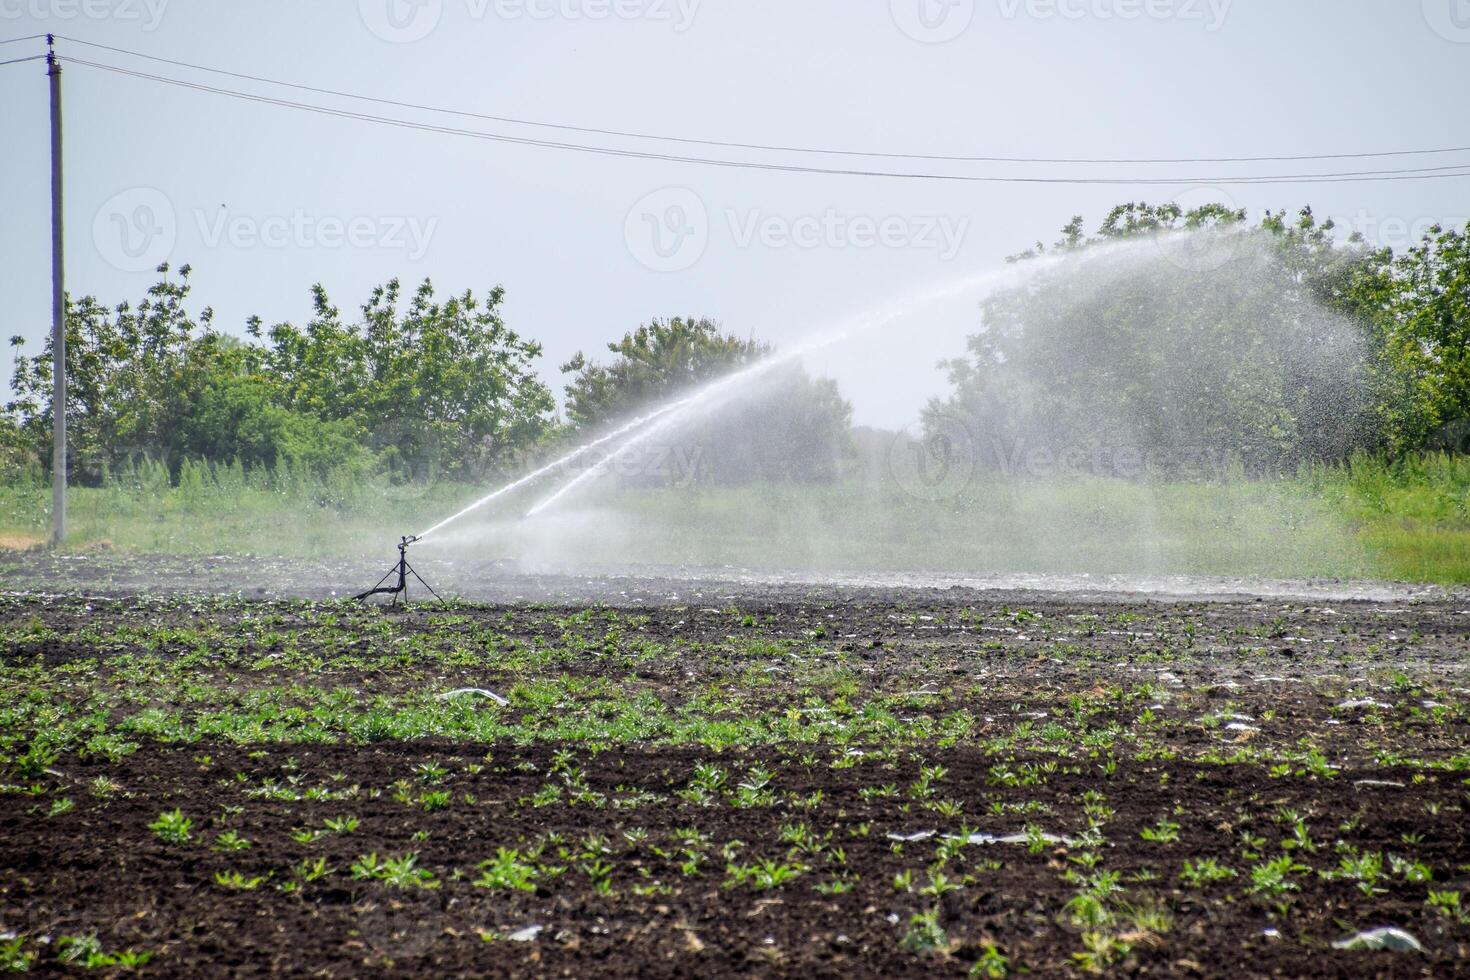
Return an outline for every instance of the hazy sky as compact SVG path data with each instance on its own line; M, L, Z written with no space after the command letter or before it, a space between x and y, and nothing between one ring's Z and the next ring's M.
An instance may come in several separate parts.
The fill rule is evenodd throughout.
M154 0L0 0L0 38L48 31L191 63L404 102L569 125L741 143L931 154L1106 158L1213 157L1361 152L1470 145L1470 0L558 0L262 0L233 4ZM213 306L218 327L238 333L248 315L305 322L314 281L350 312L383 280L432 278L442 292L505 285L507 323L546 345L543 373L561 389L556 366L579 348L592 352L650 317L693 314L781 343L827 323L994 264L1081 213L1092 227L1116 201L1223 198L1252 211L1312 206L1396 247L1426 222L1470 217L1470 177L1422 181L1207 187L984 184L757 171L604 156L400 129L183 89L76 65L65 70L68 289L113 302L141 297L159 260L193 263L196 307ZM62 54L261 94L522 137L806 165L999 174L1198 177L1452 164L1470 155L1286 163L1069 166L949 164L656 144L375 106L171 67L61 41ZM50 291L46 80L41 62L0 67L5 152L0 155L0 330L36 341L48 329ZM938 383L931 360L959 347L974 310L970 299L932 313L939 330L827 359L865 423L902 425ZM0 46L0 61L43 51L35 41Z

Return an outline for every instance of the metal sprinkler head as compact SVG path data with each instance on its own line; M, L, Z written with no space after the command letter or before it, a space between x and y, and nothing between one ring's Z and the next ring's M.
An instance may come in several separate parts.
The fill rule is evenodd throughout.
M407 548L420 539L417 535L406 535L401 537L398 545L399 559L395 564L374 587L354 596L354 600L363 601L374 595L382 594L393 596L389 604L396 605L401 601L407 604L408 592L408 576L412 574L435 598L444 603L443 599L413 568L407 561ZM389 584L390 579L395 579Z

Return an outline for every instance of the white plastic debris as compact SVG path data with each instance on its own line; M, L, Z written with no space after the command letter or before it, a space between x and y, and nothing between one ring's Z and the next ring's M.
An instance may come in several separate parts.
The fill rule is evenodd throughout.
M522 928L510 934L506 937L509 941L522 942L529 942L535 940L545 927L537 923Z
M1396 927L1381 927L1375 929L1363 931L1344 939L1336 941L1332 944L1334 948L1346 950L1384 950L1422 952L1424 948L1415 937L1403 930Z
M937 832L933 830L926 830L905 835L893 832L889 832L886 836L889 840L900 842L913 842L926 840L935 836Z
M437 695L439 700L445 700L460 695L471 694L487 698L502 706L509 705L509 700L490 690L482 688L460 688Z

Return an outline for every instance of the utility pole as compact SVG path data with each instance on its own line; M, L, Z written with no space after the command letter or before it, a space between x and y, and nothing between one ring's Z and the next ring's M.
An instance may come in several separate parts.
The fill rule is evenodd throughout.
M54 52L54 35L47 34L48 51L47 58L50 99L51 156L52 255L53 273L52 322L53 368L53 451L52 474L53 492L51 544L54 548L63 544L66 537L66 491L67 475L66 420L67 395L63 227L61 68Z

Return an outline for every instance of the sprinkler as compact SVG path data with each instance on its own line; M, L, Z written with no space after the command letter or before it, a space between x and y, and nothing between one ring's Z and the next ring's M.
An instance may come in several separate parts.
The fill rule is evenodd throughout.
M444 604L443 598L413 569L406 558L408 546L420 539L417 535L409 535L401 538L397 548L400 558L377 585L372 588L354 596L354 600L363 601L374 595L385 594L394 596L389 604L396 605L401 599L406 605L408 592L408 574L416 579L437 599ZM384 584L396 576L396 583L389 585Z

